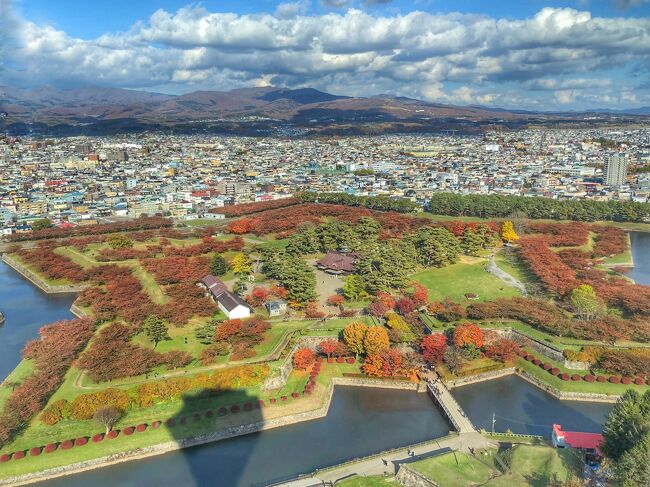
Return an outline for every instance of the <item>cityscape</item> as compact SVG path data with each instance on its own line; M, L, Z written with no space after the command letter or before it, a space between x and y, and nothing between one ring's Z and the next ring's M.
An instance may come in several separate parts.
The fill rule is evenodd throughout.
M0 1L0 486L313 487L650 487L650 2L641 0L547 0L543 2L415 0L202 0Z

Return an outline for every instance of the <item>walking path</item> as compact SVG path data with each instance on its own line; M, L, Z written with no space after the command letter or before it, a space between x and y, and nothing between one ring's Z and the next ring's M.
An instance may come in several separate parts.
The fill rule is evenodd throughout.
M333 485L338 481L355 476L395 475L401 464L409 463L454 450L459 451L470 452L495 447L496 443L490 441L477 432L472 432L447 437L394 450L385 454L375 455L356 461L346 463L333 467L314 472L312 475L281 483L271 484L277 487L309 487L319 485Z
M491 252L489 259L489 262L486 268L486 272L490 273L504 282L508 286L517 288L522 294L522 295L527 296L527 292L524 284L513 276L506 272L502 269L497 266L494 259L495 255L495 252Z

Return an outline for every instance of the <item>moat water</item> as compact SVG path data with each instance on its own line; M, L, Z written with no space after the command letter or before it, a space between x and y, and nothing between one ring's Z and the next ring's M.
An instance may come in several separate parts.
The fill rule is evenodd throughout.
M91 485L97 487L154 485L158 487L199 486L252 486L281 480L322 467L385 450L443 436L448 432L448 425L426 395L412 392L344 387L337 387L328 416L320 419L109 467L46 482L42 485L73 487ZM458 388L452 392L476 426L490 431L494 414L495 430L549 436L553 423L559 423L567 430L599 432L612 404L560 401L521 379L513 376ZM7 323L0 328L0 377L5 377L20 360L20 352L26 341L37 336L38 328L44 324L73 316L69 311L73 296L53 297L42 293L0 261L0 307L7 317ZM632 232L631 238L636 269L629 275L641 284L650 285L650 233Z

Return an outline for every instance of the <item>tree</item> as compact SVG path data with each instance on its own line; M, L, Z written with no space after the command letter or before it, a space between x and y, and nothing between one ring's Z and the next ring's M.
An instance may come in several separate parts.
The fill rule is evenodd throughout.
M365 350L364 345L364 338L367 331L368 327L362 323L358 322L353 322L344 327L343 334L344 342L355 355L363 354Z
M213 275L217 276L221 276L225 274L228 270L229 266L227 262L223 256L219 254L215 254L212 258L210 267Z
M388 334L385 328L381 326L369 326L367 329L363 339L363 347L366 354L377 354L389 349L390 345L390 342Z
M389 349L384 351L381 355L383 360L383 371L385 376L394 376L400 368L402 363L402 356L397 349Z
M40 231L48 228L52 225L50 220L47 218L42 218L44 219L39 219L32 222L31 225L32 231Z
M293 363L295 368L301 370L305 370L314 362L315 358L314 352L308 348L301 348L295 352L293 359Z
M148 337L154 342L154 349L160 341L166 340L170 339L168 332L168 328L166 324L158 317L154 315L150 315L144 320L143 325L143 329Z
M503 222L501 229L501 235L502 239L506 242L511 243L518 241L519 237L514 228L512 221L508 220Z
M381 225L378 221L373 218L369 217L361 217L358 221L355 230L361 241L366 241L373 240L377 238L381 229Z
M603 442L600 449L604 454L615 462L619 461L624 455L642 442L644 438L650 431L650 391L646 391L643 395L632 389L628 389L618 400L608 415L603 430Z
M377 377L385 377L384 364L384 360L382 354L376 353L378 354L371 354L367 355L364 361L363 368L364 373L370 376Z
M199 342L207 345L213 342L216 330L217 324L216 320L211 320L206 323L200 327L196 329L195 334L196 337Z
M438 364L443 360L447 349L447 339L442 333L435 333L424 337L419 347L423 350L422 351L424 360L429 364Z
M438 227L425 227L418 230L413 237L413 242L415 246L420 264L426 267L442 267L456 262L461 254L461 246L454 234L444 228Z
M326 354L328 360L336 350L339 344L338 340L332 339L327 339L329 340L324 340L319 343L319 348L322 353Z
M585 284L583 284L572 290L570 298L571 303L579 317L586 320L590 320L598 315L603 308L603 304L596 294L592 286Z
M110 432L112 428L122 416L122 411L116 407L110 406L105 407L101 407L94 412L93 419L106 428L106 435Z
M123 234L114 234L107 237L106 242L110 248L115 249L120 249L129 248L133 247L133 241Z
M614 470L617 484L623 487L636 487L646 485L650 477L650 431L633 447L621 456L620 460L616 462Z
M460 370L465 360L462 350L457 347L453 346L454 347L448 347L444 355L444 361L449 370L453 373L455 373Z
M239 275L239 276L251 274L252 270L252 264L250 258L246 254L242 253L237 253L234 257L232 261L232 268L235 274Z
M483 247L484 243L484 239L477 233L467 228L464 232L461 238L461 246L465 254L472 256L477 256L479 252Z
M456 326L453 332L453 339L455 347L467 347L472 346L479 350L483 345L483 334L480 328L476 324L470 323L463 324L460 324Z
M343 288L343 292L346 298L353 301L357 301L361 298L367 297L368 295L365 289L365 283L363 277L356 274L352 274L347 277L344 284Z

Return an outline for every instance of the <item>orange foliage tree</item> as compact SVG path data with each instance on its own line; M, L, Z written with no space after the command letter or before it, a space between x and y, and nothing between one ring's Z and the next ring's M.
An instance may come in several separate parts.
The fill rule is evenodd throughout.
M480 349L483 345L483 334L480 328L475 323L466 323L457 325L453 333L453 338L454 344L458 347L474 346Z
M364 345L364 338L368 327L362 323L358 322L353 322L344 327L343 334L344 341L351 351L357 355L359 354L363 354L365 350Z
M295 352L293 359L293 363L295 368L301 370L305 370L314 362L315 358L315 354L311 349L307 348L302 348Z
M390 345L390 341L386 328L379 326L370 326L366 332L363 341L363 347L367 355L383 353L382 352L389 349Z

